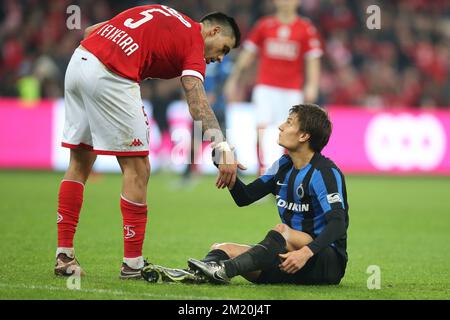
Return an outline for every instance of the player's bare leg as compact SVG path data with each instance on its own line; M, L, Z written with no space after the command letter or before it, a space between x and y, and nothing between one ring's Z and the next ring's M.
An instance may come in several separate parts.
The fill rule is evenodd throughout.
M64 176L64 180L78 181L85 184L91 172L97 156L94 152L81 148L75 149L70 149L70 157L69 166Z
M75 257L73 242L78 222L83 200L84 186L88 178L97 156L91 151L80 148L70 150L70 159L69 166L60 185L58 200L58 218L57 222L58 232L58 245L56 253L55 274L62 276L68 276L74 273L84 275L84 273Z
M117 157L123 175L122 184L122 190L120 204L123 218L124 238L124 256L120 278L125 279L136 279L141 278L141 270L146 264L142 255L142 249L145 236L145 232L147 220L147 189L150 173L150 165L148 157L135 156L137 157Z
M255 269L254 261L259 260L258 266L272 262L276 255L283 252L298 250L313 241L312 237L303 232L295 230L284 224L277 224L269 233L261 243L253 247L246 245L231 243L218 243L213 245L210 252L205 259L201 261L193 259L189 259L189 264L192 269L200 271L214 282L219 283L228 283L231 276L240 275L252 282L256 281L261 274L261 270ZM234 270L231 275L224 269L231 264ZM213 257L228 257L228 259L218 260ZM283 242L283 246L279 246L279 242ZM259 250L263 245L265 250Z
M286 242L286 249L288 252L298 250L305 246L313 241L312 237L308 234L304 232L298 231L291 228L285 224L277 224L273 229L281 234L285 238Z
M122 171L123 176L122 185L122 195L130 201L138 203L146 203L147 193L147 187L150 175L150 165L148 156L144 157L137 156L133 157L117 157L120 166Z

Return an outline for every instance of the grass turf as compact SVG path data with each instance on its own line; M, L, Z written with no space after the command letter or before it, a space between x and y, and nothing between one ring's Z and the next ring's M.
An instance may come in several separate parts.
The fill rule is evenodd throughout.
M65 279L57 278L53 275L54 254L56 242L56 200L62 173L10 171L0 171L0 299L405 299L448 299L450 295L450 184L449 178L413 177L347 177L348 196L350 207L350 221L348 249L350 259L345 277L339 286L254 285L238 277L228 286L172 284L149 284L143 281L120 281L118 277L122 254L122 238L121 215L119 210L120 176L111 174L95 177L86 188L84 204L75 241L77 256L88 275L81 280L81 290L67 290ZM151 177L148 200L149 204L149 218L144 253L153 263L176 267L185 267L187 258L203 256L213 242L254 243L260 241L269 229L279 221L272 199L244 208L236 207L227 191L214 189L214 177L202 177L194 187L175 187L180 177L166 174L156 174ZM366 270L370 264L381 267L381 290L368 290Z

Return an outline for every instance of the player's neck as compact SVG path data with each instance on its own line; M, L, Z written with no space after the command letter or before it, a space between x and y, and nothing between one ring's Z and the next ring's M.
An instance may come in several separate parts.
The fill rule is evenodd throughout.
M313 151L307 148L301 148L301 149L293 151L288 152L291 159L295 168L299 170L303 168L309 164L314 155Z
M200 22L201 33L204 40L206 39L206 30L205 30L206 28L203 22Z
M295 12L277 12L276 15L277 19L283 24L289 24L293 22L297 17L297 13Z

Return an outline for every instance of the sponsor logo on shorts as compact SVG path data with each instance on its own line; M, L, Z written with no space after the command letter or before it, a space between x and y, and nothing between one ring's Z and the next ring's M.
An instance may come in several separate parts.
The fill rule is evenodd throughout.
M144 145L140 139L134 139L129 146L134 147L144 146Z
M335 203L342 202L341 197L339 193L332 193L327 195L327 199L328 203L333 204L331 203Z

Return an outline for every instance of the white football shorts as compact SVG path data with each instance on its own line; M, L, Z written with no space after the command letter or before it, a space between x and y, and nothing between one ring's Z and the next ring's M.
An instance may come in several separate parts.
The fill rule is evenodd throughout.
M147 116L145 113L141 97L139 84L115 74L107 69L94 55L83 49L77 48L72 56L66 72L65 81L65 122L63 134L62 146L70 148L83 148L94 151L96 154L122 156L145 156L149 154L149 128Z
M252 97L252 101L255 107L256 122L258 126L265 126L273 125L278 126L285 122L288 116L290 108L295 105L303 103L303 93L299 90L287 89L263 85L256 85L253 90Z

